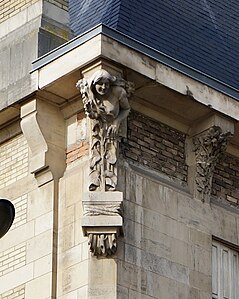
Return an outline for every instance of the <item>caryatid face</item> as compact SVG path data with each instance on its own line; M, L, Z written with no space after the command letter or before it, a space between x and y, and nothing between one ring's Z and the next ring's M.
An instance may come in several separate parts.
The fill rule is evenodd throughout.
M106 78L101 78L100 80L95 83L95 89L98 94L102 96L106 95L109 91L110 87L110 83L108 79Z

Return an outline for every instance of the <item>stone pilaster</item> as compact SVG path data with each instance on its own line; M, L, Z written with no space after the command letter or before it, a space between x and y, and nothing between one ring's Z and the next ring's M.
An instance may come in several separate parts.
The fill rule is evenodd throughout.
M48 227L47 234L46 248L48 248L49 258L48 276L46 278L46 285L50 286L48 290L44 284L44 298L56 298L57 260L57 252L56 247L58 243L58 226L59 178L61 178L65 169L65 121L59 109L55 106L46 101L36 98L24 104L21 108L21 126L23 134L27 141L28 146L30 150L29 168L29 172L34 175L37 183L37 187L32 193L32 202L39 206L44 206L43 202L47 203L46 211L48 212L45 225ZM34 297L33 290L37 289L27 285L26 290L26 298L30 298ZM39 236L35 235L32 242L37 243ZM37 279L31 283L37 285Z

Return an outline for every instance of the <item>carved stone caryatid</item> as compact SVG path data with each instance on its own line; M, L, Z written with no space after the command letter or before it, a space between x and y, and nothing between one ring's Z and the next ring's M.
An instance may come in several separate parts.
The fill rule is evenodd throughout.
M82 96L84 107L86 114L92 121L91 150L90 173L90 178L89 191L111 191L115 190L117 183L117 169L116 165L117 159L117 148L119 137L118 133L121 122L128 116L130 109L128 98L131 94L133 90L133 84L111 75L106 71L102 69L95 72L89 80L83 79L79 80L76 85Z
M213 126L203 133L193 138L193 151L195 152L196 160L196 172L195 176L196 190L197 197L198 197L203 201L208 201L211 193L212 180L213 174L214 169L220 155L225 151L229 138L232 134L229 132L223 133L220 127L216 126Z
M118 235L122 234L122 226L123 222L121 206L123 201L122 192L116 191L117 181L117 159L118 143L120 138L119 133L119 128L122 121L128 116L130 109L128 98L131 94L133 90L133 84L122 79L111 75L106 71L102 69L95 72L89 80L83 79L79 80L76 85L80 91L82 98L86 115L91 119L91 142L90 175L89 192L84 194L83 206L84 210L82 221L82 227L85 236L88 236L88 241L91 253L96 256L113 256L116 252Z

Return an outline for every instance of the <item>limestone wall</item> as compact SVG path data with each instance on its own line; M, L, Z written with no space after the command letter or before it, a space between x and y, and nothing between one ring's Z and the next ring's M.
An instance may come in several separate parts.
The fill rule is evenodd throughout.
M125 195L124 207L125 211L124 231L125 235L121 242L120 249L118 253L118 295L120 299L153 298L182 298L207 299L211 298L212 272L211 260L212 242L213 236L238 246L237 227L239 219L237 213L232 213L215 205L202 204L200 200L193 199L188 192L164 181L158 176L149 171L133 168L129 166L121 172L121 179L126 182L124 191Z
M22 99L37 90L38 85L36 76L29 73L32 69L32 62L39 57L67 41L69 37L68 16L67 5L66 1L26 0L28 1L4 1L0 2L0 100L0 110Z
M0 197L9 199L15 205L15 218L12 226L9 232L1 239L0 254L0 298L3 299L28 299L36 298L41 299L51 297L54 293L54 288L52 284L54 280L53 275L54 252L53 247L53 225L54 187L54 183L50 182L39 188L33 175L29 173L29 155L30 151L26 140L22 133L18 134L12 131L12 137L0 144L0 153L1 151L0 164L1 181L0 190Z
M83 193L87 191L87 185L89 150L89 141L88 124L83 112L78 112L66 119L66 155L67 167L63 177L60 181L59 213L58 290L59 299L74 298L108 298L133 299L159 299L163 298L206 299L211 298L212 286L212 243L214 238L238 247L237 227L239 220L236 210L225 209L214 203L204 203L190 194L187 182L186 148L185 144L186 138L185 134L133 110L128 120L128 139L121 144L121 151L118 176L119 180L118 189L124 193L124 237L119 238L117 256L110 258L97 258L90 255L87 238L82 233L81 224L83 212L82 201ZM237 165L236 158L230 157L230 165ZM219 161L215 171L215 177L220 168L221 162ZM154 157L159 162L155 164ZM223 170L228 173L227 167Z

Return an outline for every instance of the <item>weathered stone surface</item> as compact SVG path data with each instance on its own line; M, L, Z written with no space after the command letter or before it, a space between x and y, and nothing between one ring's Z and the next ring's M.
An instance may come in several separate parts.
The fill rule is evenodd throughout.
M122 121L128 116L130 109L128 99L133 91L133 84L125 81L121 78L113 76L103 69L97 71L88 79L81 79L75 84L81 94L86 115L91 119L91 126L92 130L91 135L91 144L90 148L91 152L90 167L90 180L89 191L112 191L116 189L117 183L117 170L118 150L119 128Z

